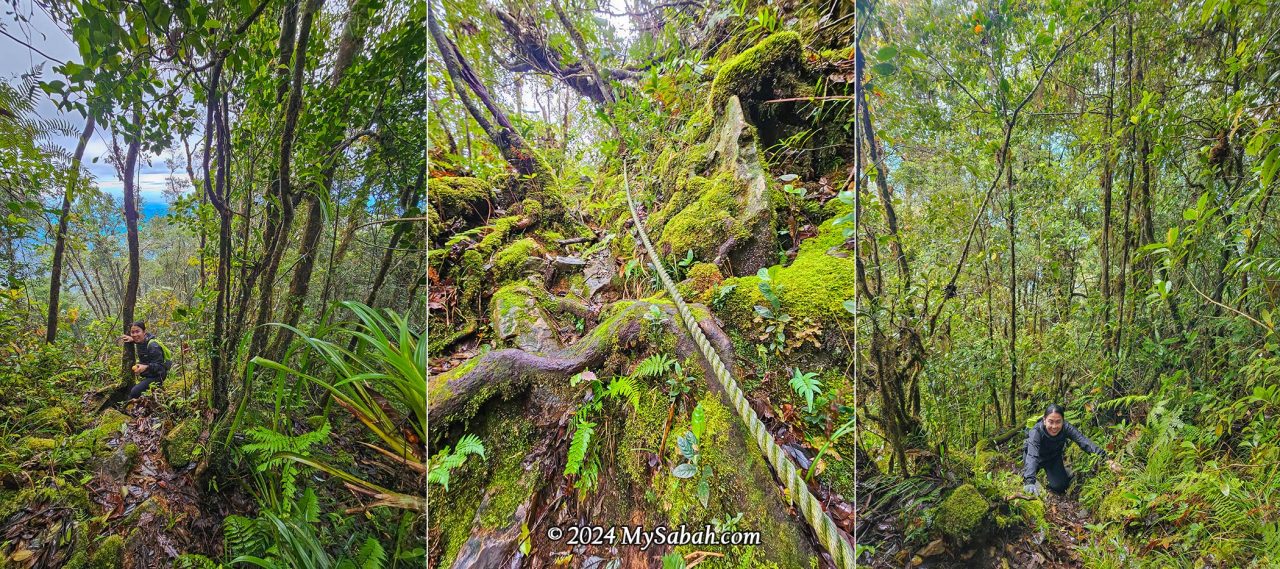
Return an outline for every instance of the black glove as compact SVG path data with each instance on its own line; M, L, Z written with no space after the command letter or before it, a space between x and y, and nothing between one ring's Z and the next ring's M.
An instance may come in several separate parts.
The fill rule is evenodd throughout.
M1038 483L1034 482L1025 483L1023 488L1026 493L1030 495L1039 496L1042 494L1042 490Z

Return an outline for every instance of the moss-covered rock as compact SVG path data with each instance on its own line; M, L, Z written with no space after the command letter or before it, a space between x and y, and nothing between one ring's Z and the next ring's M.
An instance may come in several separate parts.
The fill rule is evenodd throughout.
M665 205L647 220L659 249L678 255L692 250L697 258L706 261L722 259L735 274L749 274L775 261L777 241L774 229L775 213L757 143L756 129L745 120L740 100L732 95L724 104L723 111L715 129L697 152L686 151L685 158L672 158L681 175L662 174L660 188L670 193Z
M711 109L721 108L729 98L736 95L745 99L755 98L771 90L780 79L781 74L793 69L802 63L803 50L798 33L787 31L773 34L721 65L712 84L708 104Z
M972 484L964 484L952 491L937 507L934 519L934 527L954 543L959 544L967 543L979 535L991 505Z
M538 287L523 281L505 286L495 292L490 302L491 325L497 337L511 342L516 347L527 351L545 352L562 346L554 331L554 322L547 315L540 297L547 294Z
M810 319L826 328L835 327L840 322L852 323L852 316L843 307L843 302L855 296L856 265L851 252L838 248L844 241L842 229L829 220L820 225L818 235L805 241L791 265L770 271L773 289L781 301L782 311L797 320ZM727 296L719 315L730 325L748 330L755 316L754 305L770 306L759 289L760 279L754 275L726 279L722 286L734 285L734 289Z
M91 569L117 569L123 566L124 540L120 535L110 535L98 545L97 549L93 552L88 565Z
M493 262L493 271L494 281L501 283L506 282L520 278L528 266L531 260L536 260L536 256L540 255L545 252L541 245L535 240L531 238L523 238L510 243L501 249L495 256Z
M690 180L690 193L698 198L674 215L664 226L656 242L657 248L669 251L680 257L687 251L692 250L696 258L709 260L714 257L719 247L730 237L734 219L741 209L737 197L742 192L731 173L724 172L712 179L697 177Z
M204 426L198 418L189 418L176 425L164 438L162 444L163 452L170 465L174 468L181 468L189 464L199 456L198 445L198 439Z
M689 270L684 280L677 285L677 289L685 300L689 302L705 303L709 301L709 293L723 281L719 268L709 263L695 263Z
M428 179L428 193L431 204L441 217L449 218L465 214L469 208L478 202L486 200L490 193L490 185L483 180L472 177L440 177Z

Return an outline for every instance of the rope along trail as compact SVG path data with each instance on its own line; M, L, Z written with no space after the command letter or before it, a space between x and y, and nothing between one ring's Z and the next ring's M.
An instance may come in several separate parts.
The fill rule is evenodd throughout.
M797 505L804 519L814 532L823 546L830 554L837 567L854 568L854 553L849 543L841 537L834 521L823 509L821 504L811 493L794 465L774 441L765 426L752 410L744 394L697 324L696 320L671 280L654 248L640 219L629 185L629 173L624 159L624 186L632 219L644 248L652 261L667 292L671 296L685 328L697 345L702 355L709 363L716 378L731 399L733 406L787 490L786 498L793 505Z

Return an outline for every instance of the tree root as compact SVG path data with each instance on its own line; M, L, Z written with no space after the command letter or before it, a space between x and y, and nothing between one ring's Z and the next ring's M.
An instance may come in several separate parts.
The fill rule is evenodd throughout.
M656 305L667 317L661 322L662 332L676 336L675 351L682 358L697 354L696 347L680 327L674 307L669 304L640 301L623 301L605 312L614 312L573 345L544 354L515 349L495 350L476 357L447 372L431 377L428 382L428 421L433 431L440 432L451 423L469 418L488 399L498 393L512 393L526 388L532 383L562 380L586 369L603 366L610 355L656 341L645 332L649 324L644 316ZM692 305L697 313L706 315L698 323L728 366L732 363L733 346L714 318L701 305Z

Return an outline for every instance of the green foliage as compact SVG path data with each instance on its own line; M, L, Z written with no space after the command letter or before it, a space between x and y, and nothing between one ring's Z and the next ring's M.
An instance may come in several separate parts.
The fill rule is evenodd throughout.
M794 392L805 400L806 404L806 410L812 413L814 399L815 395L821 394L822 386L817 374L810 372L803 372L798 368L794 368L792 376L788 382Z
M316 367L333 376L331 380L258 356L250 362L276 372L279 381L287 375L301 378L323 389L342 404L345 409L385 446L380 452L420 472L427 471L422 449L406 435L405 424L417 440L426 440L427 345L424 332L414 332L406 318L389 311L383 313L356 302L342 302L360 321L337 330L355 340L355 350L349 350L335 342L308 335L293 327L282 326L297 335L323 366ZM396 507L425 508L425 500L408 488L401 492L392 491L329 465L286 450L277 457L296 461L322 470L372 491L389 496L384 503ZM383 406L381 400L389 401L390 407Z
M470 455L477 455L483 459L485 455L485 450L483 444L478 437L469 433L460 437L454 448L446 447L440 451L432 458L428 473L428 483L435 483L440 485L448 492L450 472L464 464Z

